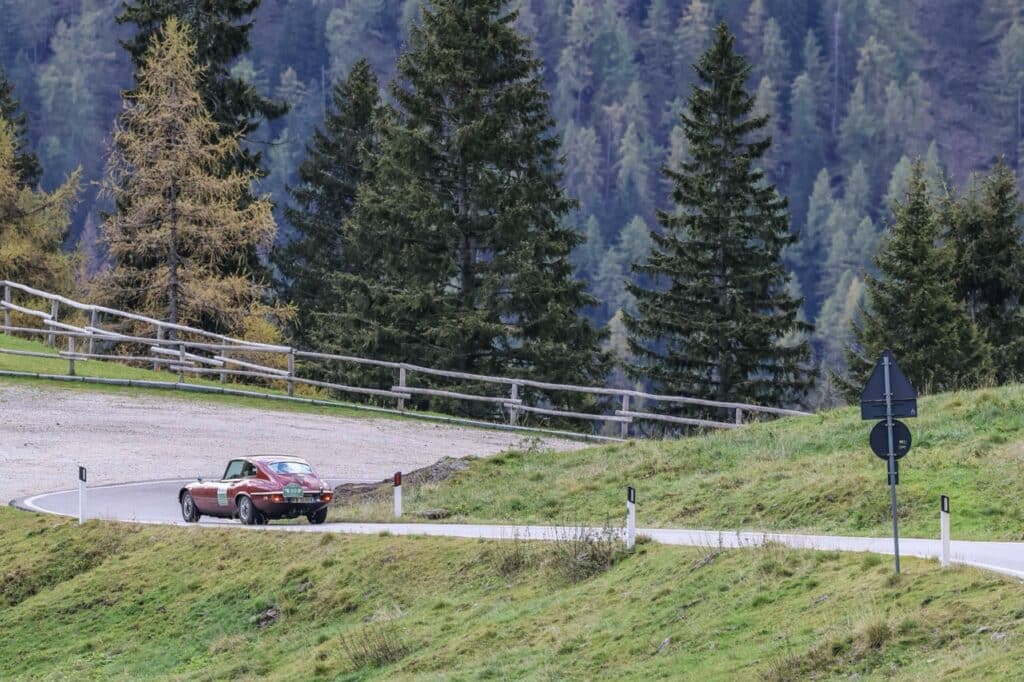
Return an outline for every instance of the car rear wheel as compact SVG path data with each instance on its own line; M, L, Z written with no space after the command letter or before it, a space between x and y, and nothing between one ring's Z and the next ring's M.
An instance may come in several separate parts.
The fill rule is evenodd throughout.
M255 507L251 499L247 496L240 496L237 501L238 517L243 525L253 525L258 524L261 514Z
M192 523L198 522L201 516L198 511L191 495L187 490L181 497L181 506L182 516L185 522Z
M324 523L327 517L327 506L309 514L307 514L307 518L311 524L316 524L316 525Z

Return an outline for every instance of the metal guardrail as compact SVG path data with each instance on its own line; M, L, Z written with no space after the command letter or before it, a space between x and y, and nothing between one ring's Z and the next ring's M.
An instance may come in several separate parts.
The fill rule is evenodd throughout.
M646 421L727 430L743 424L745 413L798 416L806 416L810 413L789 409L650 393L628 389L551 383L528 379L481 375L433 368L406 363L294 349L290 347L249 341L111 308L85 303L2 279L4 294L0 306L4 313L3 332L42 335L52 347L58 337L67 339L67 349L57 355L69 362L68 376L75 376L75 360L145 363L177 373L179 383L185 383L185 375L218 375L222 384L230 377L242 377L285 385L288 397L293 399L296 384L324 388L344 394L371 396L396 401L396 412L406 412L406 401L417 395L491 404L508 413L508 426L519 427L523 415L530 414L593 422L620 423L620 437L628 438L630 425ZM329 361L397 370L397 383L383 387L352 386L299 376L296 372L296 359ZM630 408L630 401L693 405L733 411L733 421L686 418ZM555 409L549 393L571 392L619 399L620 408L606 414ZM409 385L415 374L503 387L504 395L480 395L457 390ZM154 336L134 336L103 328L101 322L110 318L153 326ZM141 345L149 350L150 356L128 355L96 351L96 343ZM89 324L77 325L58 320L61 305L89 316ZM50 312L11 302L14 291L31 299L42 299L50 303ZM250 361L251 354L285 356L287 369ZM12 326L12 312L39 319L44 328ZM522 390L528 388L540 393L539 404L524 405ZM53 358L52 354L0 349L0 353ZM76 349L75 340L87 342L88 351ZM191 338L167 338L171 331Z

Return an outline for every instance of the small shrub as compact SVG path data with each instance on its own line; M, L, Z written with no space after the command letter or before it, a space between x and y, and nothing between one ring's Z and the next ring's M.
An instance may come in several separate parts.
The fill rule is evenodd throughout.
M534 553L530 543L528 534L521 536L517 530L511 538L502 540L496 543L492 555L494 559L496 568L500 575L507 577L515 575L532 565L534 561Z
M883 645L891 636L892 630L888 622L885 618L872 618L863 624L857 637L858 643L863 650L875 650L880 649Z
M408 647L403 640L396 624L392 621L368 624L356 631L340 637L341 645L354 669L383 666L397 661L404 657L408 651Z
M618 559L625 555L624 544L620 539L616 530L606 525L601 529L592 529L584 527L568 527L558 533L547 549L547 564L557 573L570 582L580 582L608 570Z
M861 562L861 567L866 570L879 566L883 561L881 556L877 554L866 554Z

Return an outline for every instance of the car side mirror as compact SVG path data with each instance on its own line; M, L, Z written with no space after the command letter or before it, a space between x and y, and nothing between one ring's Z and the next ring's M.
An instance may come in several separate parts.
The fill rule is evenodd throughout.
M197 477L197 481L200 483L204 482L203 481L203 477L200 475L198 476Z

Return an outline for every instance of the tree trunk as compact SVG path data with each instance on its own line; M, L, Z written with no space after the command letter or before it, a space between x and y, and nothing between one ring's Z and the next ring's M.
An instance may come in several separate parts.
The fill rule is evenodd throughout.
M179 296L179 279L178 275L179 259L177 236L177 208L176 204L178 189L172 177L171 183L169 217L169 253L168 258L169 276L168 299L168 319L171 324L177 324L178 320ZM170 339L176 339L176 330L172 327L168 329Z

